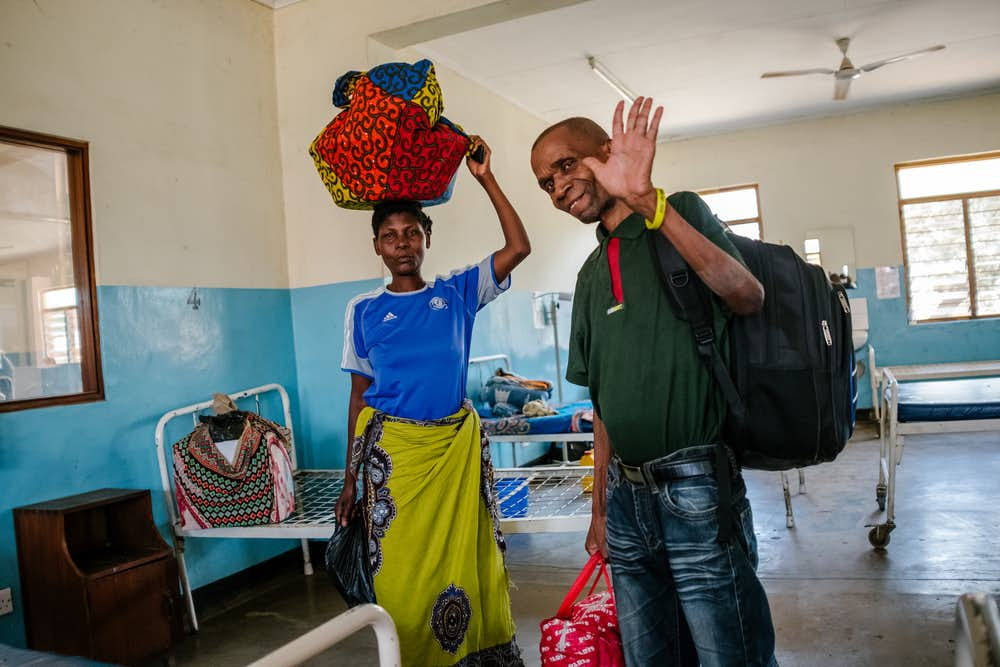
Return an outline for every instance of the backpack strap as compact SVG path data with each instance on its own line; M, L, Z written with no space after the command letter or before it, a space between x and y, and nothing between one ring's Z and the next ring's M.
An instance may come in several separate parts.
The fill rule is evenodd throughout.
M665 293L676 315L690 324L700 357L722 392L731 412L742 422L745 412L744 404L735 386L718 349L714 328L714 319L710 293L699 277L689 266L674 246L660 232L647 232L647 237L656 269ZM717 511L718 530L717 541L721 544L728 544L733 537L734 519L732 512L732 472L726 447L721 443L717 443L714 454L716 478L719 500Z
M700 357L721 390L731 412L741 421L745 413L745 407L718 349L714 328L714 320L710 294L698 276L689 266L674 246L660 233L646 233L662 287L677 316L690 324Z

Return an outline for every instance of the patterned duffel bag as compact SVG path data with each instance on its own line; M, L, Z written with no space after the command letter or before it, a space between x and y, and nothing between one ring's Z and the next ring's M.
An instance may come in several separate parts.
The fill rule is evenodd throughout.
M365 72L350 71L338 78L333 93L333 104L343 110L319 134L310 146L310 151L322 180L338 206L350 209L372 209L379 201L416 200L425 206L442 203L449 199L458 167L469 148L470 140L461 128L444 118L442 94L431 62L425 59L414 63L386 63Z

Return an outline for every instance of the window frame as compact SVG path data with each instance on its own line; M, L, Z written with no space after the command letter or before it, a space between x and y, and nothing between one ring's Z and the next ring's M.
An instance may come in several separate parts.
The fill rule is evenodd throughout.
M906 291L907 320L911 324L930 324L934 323L994 319L1000 317L996 314L984 315L976 314L976 290L974 257L973 253L968 205L969 199L1000 196L1000 190L965 192L904 199L901 195L899 174L901 170L909 168L961 163L1000 158L1000 150L982 153L902 162L894 164L901 246L903 259L903 274ZM905 205L940 202L945 201L959 201L962 207L966 252L966 268L969 279L970 315L966 316L942 317L923 319L915 319L912 315L912 299L910 275L910 263L908 255L906 229L903 210Z
M758 237L762 242L764 239L764 234L763 217L761 208L760 191L759 183L747 183L738 185L698 190L695 192L701 197L708 195L739 190L743 190L752 188L754 190L757 207L757 217L737 220L728 221L720 220L727 228L732 225L745 224L756 222L758 226Z
M46 407L104 401L105 395L99 333L93 238L92 210L89 171L89 142L9 127L0 125L0 142L65 152L67 160L67 181L70 205L70 222L74 283L76 289L81 356L80 363L82 391L78 393L7 401L0 402L0 413Z

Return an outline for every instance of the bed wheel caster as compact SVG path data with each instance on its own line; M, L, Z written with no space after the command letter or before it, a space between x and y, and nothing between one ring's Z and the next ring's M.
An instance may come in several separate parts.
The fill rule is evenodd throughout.
M890 542L890 533L894 526L884 524L880 524L872 528L869 532L868 538L870 543L875 549L884 550Z

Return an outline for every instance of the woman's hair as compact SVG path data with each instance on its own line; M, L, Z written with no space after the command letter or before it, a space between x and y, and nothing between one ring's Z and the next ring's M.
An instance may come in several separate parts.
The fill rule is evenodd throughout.
M373 211L372 222L373 236L377 237L381 224L391 215L402 213L406 213L412 215L419 223L427 235L431 234L432 221L423 211L420 203L415 201L400 200L402 201L387 201L376 204Z

